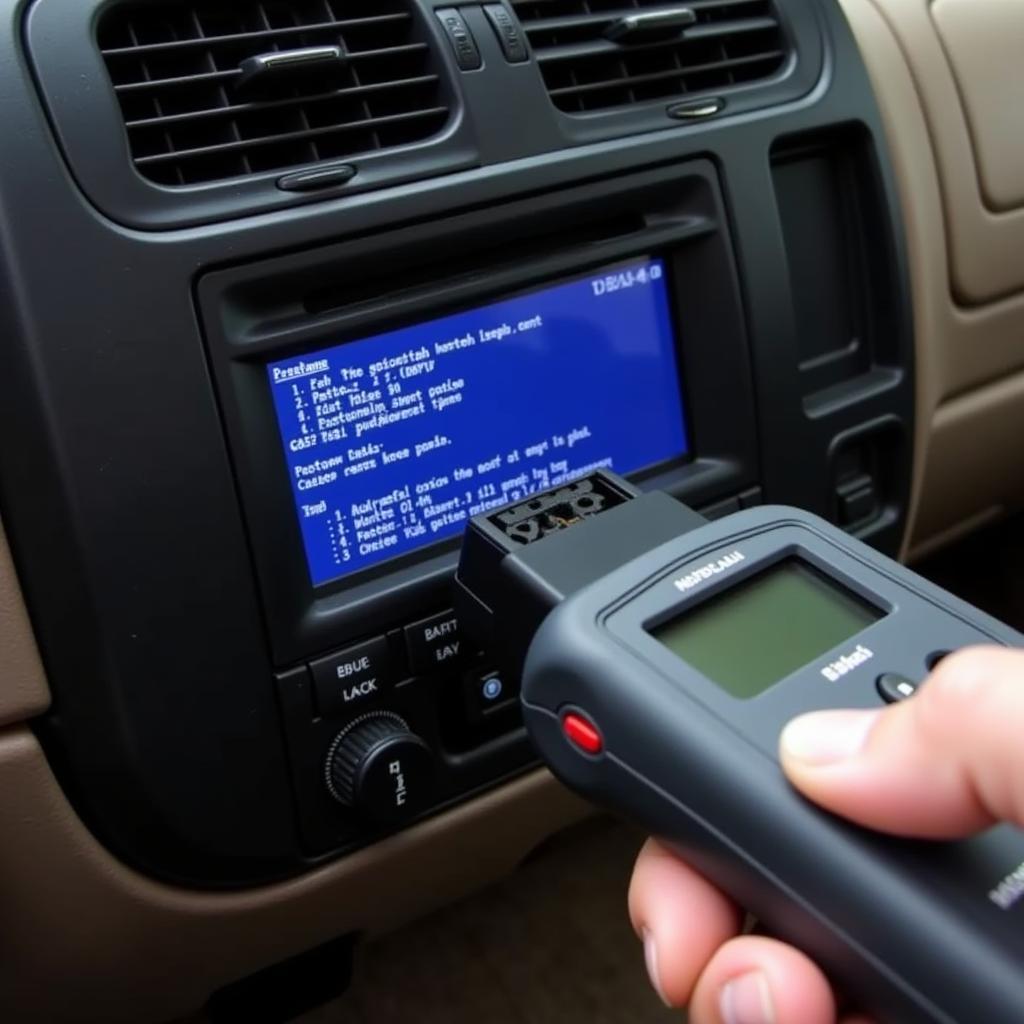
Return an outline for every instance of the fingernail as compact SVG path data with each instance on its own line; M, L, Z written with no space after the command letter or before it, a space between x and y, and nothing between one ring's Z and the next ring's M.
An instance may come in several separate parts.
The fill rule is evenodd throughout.
M806 714L790 722L783 731L780 741L782 747L787 755L806 764L817 766L829 765L851 758L861 751L874 724L880 714L879 710L865 711L829 711Z
M641 933L644 949L646 967L650 982L659 998L667 1008L671 1006L662 989L658 971L657 948L654 936L648 929L644 928Z
M774 1024L775 1016L770 989L765 975L759 971L750 971L729 981L722 990L719 1003L721 1016L725 1024Z

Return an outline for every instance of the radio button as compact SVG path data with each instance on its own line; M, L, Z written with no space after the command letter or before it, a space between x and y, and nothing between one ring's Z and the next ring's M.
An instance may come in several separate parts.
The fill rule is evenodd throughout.
M359 711L371 704L381 695L392 688L397 680L397 674L385 637L378 637L313 662L311 667L317 703L321 712L330 714Z
M515 704L517 695L498 672L491 669L483 670L477 669L468 673L463 681L468 723L472 727L478 726L490 716L502 713Z
M423 674L439 671L455 665L465 656L464 645L458 619L451 609L405 627L405 635L410 664L414 672Z
M360 717L340 732L328 751L325 775L328 791L340 803L383 825L395 825L415 815L427 805L432 791L435 762L434 754L423 740L411 731L403 719L390 712L375 712Z

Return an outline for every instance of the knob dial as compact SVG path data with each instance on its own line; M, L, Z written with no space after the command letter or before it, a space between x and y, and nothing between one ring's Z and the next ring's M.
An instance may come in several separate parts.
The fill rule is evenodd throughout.
M336 736L328 752L325 772L328 791L338 802L363 814L380 824L393 825L408 819L423 809L429 798L433 780L434 756L427 744L411 730L399 715L389 712L375 712L356 719Z

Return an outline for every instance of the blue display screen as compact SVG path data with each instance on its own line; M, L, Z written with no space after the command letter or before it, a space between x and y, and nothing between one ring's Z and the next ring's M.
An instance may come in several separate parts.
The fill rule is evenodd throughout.
M686 455L688 446L663 261L646 259L599 270L448 316L270 364L267 369L312 583L318 585L460 534L469 517L605 467L628 473Z

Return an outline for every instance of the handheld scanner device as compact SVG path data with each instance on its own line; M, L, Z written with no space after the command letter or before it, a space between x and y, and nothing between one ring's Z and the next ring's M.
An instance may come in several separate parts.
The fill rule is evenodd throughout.
M864 707L912 698L932 665L949 651L978 643L1024 646L1024 637L814 516L788 507L756 507L710 523L664 493L640 494L612 474L601 473L471 521L464 544L457 582L463 627L501 662L510 682L520 673L524 721L542 757L561 780L593 801L639 822L762 921L772 933L804 950L877 1020L888 1022L1019 1022L1024 1020L1024 832L1002 825L969 840L950 842L897 839L854 826L812 805L787 783L777 759L781 728L798 713L821 708Z

